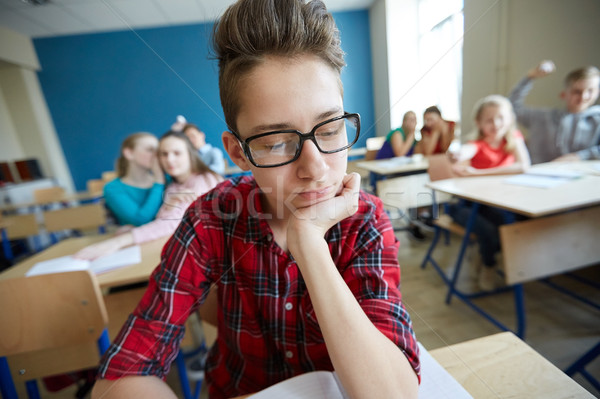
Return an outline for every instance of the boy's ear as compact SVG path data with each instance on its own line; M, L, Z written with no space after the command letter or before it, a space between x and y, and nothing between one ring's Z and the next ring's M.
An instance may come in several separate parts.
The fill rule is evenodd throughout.
M564 90L562 90L559 95L559 97L561 100L565 100L566 96L566 91Z
M229 156L234 163L240 168L245 171L250 170L250 163L246 158L243 152L241 145L236 137L232 133L228 131L224 131L222 135L222 139L224 147Z

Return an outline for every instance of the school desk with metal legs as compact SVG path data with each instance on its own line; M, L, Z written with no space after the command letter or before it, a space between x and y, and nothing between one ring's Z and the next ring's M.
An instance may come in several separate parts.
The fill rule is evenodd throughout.
M449 286L447 304L454 295L502 330L511 330L496 319L472 301L485 294L467 294L458 290L456 284L478 205L483 204L525 216L531 219L500 226L500 232L502 249L504 257L504 275L508 288L514 292L516 316L516 335L524 337L526 329L526 317L524 307L523 283L547 278L598 263L600 259L600 248L597 244L597 238L600 234L600 188L600 163L583 161L572 163L551 163L536 165L531 169L546 172L554 170L581 172L579 177L567 180L553 187L542 188L510 183L510 176L496 176L457 178L437 181L427 184L432 189L473 202L471 217L467 225L452 278L445 280ZM599 308L599 304L588 302L586 304Z

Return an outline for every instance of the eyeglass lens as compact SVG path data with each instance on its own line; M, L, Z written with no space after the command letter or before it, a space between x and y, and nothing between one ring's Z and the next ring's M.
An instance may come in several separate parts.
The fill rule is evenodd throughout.
M293 160L301 149L301 135L293 132L279 132L260 137L248 142L248 146L253 160L256 164L263 166L277 165L285 163ZM344 118L328 122L318 127L314 131L315 139L318 147L321 152L334 152L342 150L355 141L358 131L358 120L356 116L348 115Z

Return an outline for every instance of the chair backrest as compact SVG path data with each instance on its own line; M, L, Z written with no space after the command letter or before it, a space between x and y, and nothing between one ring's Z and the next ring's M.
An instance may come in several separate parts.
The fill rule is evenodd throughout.
M56 186L54 187L45 188L34 190L33 192L34 202L44 203L58 201L62 200L65 195L65 190L61 187Z
M374 160L375 158L377 153L382 146L385 141L386 136L377 136L379 137L374 137L366 139L366 145L367 151L365 154L365 160Z
M103 180L106 182L108 182L118 177L117 172L115 171L106 171L102 173L101 178Z
M434 181L458 177L454 172L452 168L452 164L447 154L436 154L428 157L428 161L429 165L428 169L428 173L431 181Z
M69 229L75 229L79 230L97 228L106 225L106 209L102 203L89 204L53 210L43 212L44 223L45 227L48 232L54 232Z
M44 376L73 371L98 365L99 357L97 342L108 324L108 317L100 288L94 275L88 271L68 272L0 280L0 303L2 307L0 314L0 356L6 356L15 382L26 381Z
M25 238L39 234L39 227L35 214L18 214L16 215L2 216L1 226L5 229L8 239L12 240Z
M94 194L102 194L104 186L108 182L107 180L99 179L91 179L86 182L88 192Z

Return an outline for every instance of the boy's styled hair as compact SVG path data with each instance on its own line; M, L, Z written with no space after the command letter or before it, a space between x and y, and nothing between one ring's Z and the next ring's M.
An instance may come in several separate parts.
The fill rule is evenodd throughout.
M586 66L572 71L566 76L564 81L565 87L569 87L573 83L577 81L585 79L589 79L597 77L600 77L600 71L597 67L593 66Z
M159 151L160 149L160 143L167 138L172 137L179 139L185 142L188 154L190 158L191 170L193 174L199 174L210 173L215 174L200 158L197 151L192 144L188 137L182 132L177 131L169 130L160 138L159 143Z
M139 140L145 137L156 137L151 134L146 132L137 132L139 133L134 133L125 138L125 139L122 143L119 156L117 159L115 167L118 177L121 178L126 176L128 172L129 166L129 161L125 157L123 153L125 149L129 149L133 150L137 144Z
M505 136L506 143L504 147L505 151L510 152L514 151L516 145L514 133L516 129L516 116L511 102L505 96L494 94L482 98L477 101L473 109L473 119L477 122L481 116L481 114L486 107L493 106L503 109L508 110L512 118L511 124ZM478 138L482 138L482 134L480 130L478 133Z
M331 15L320 0L314 0L307 3L303 0L239 0L228 8L213 28L213 49L219 64L219 84L221 101L228 128L237 132L236 120L240 107L238 93L244 78L254 67L263 62L266 57L273 56L292 58L307 54L317 56L329 65L337 73L341 90L341 70L345 64L339 32Z

